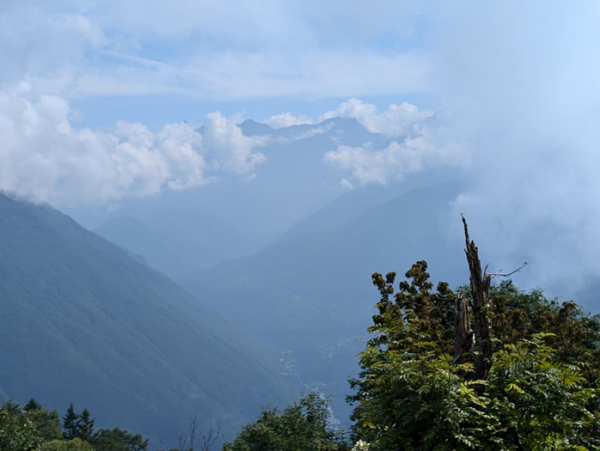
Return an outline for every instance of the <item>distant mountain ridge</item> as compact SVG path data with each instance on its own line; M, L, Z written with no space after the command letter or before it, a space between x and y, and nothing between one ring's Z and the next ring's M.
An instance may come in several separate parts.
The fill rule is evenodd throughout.
M373 184L349 191L335 199L303 220L297 223L280 236L279 241L289 241L302 236L320 232L344 226L356 219L366 212L395 198L416 189L427 186L448 183L455 180L454 176L442 170L431 170L426 174L415 174L411 177L403 181L384 185L380 184Z
M81 227L68 217L49 207L21 202L0 194L0 344L0 390L20 403L32 397L45 406L62 410L72 401L78 409L88 408L96 418L99 427L121 426L155 437L159 433L168 440L176 429L184 428L192 415L197 414L201 425L220 422L226 433L253 417L261 405L271 403L279 405L286 401L289 392L273 354L248 337L163 275L133 259L123 250Z
M252 149L265 155L265 161L256 166L256 176L250 180L240 174L222 173L217 181L194 188L183 190L161 192L149 197L124 199L119 204L117 209L96 215L88 211L86 216L73 210L74 217L94 230L110 219L120 216L135 217L155 229L152 219L157 217L157 213L170 209L188 210L214 217L231 229L244 240L244 245L253 250L257 250L267 242L271 241L295 224L346 192L340 181L345 173L338 168L322 160L327 151L336 150L340 144L356 147L371 141L374 146L385 145L390 139L381 134L368 132L356 119L342 118L331 118L319 124L294 126L276 129L255 121L247 120L238 125L245 136L270 135L265 145ZM201 126L197 132L204 133Z

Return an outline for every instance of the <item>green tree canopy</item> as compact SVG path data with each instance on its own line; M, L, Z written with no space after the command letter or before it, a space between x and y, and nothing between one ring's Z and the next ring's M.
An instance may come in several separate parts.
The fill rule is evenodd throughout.
M131 434L118 428L110 429L100 429L93 439L93 444L95 451L146 451L148 446L148 440L144 440L140 434Z
M381 294L370 331L372 335L361 355L362 376L350 382L356 393L348 399L356 405L353 415L355 437L370 443L371 450L450 450L473 449L506 450L593 449L600 444L596 379L600 373L599 344L599 318L588 315L573 302L562 303L546 299L539 289L525 294L508 281L492 287L490 274L481 271L476 246L469 240L465 222L471 284L454 292L442 281L434 291L424 260L414 264L395 291L396 273L373 274L373 282Z
M79 420L79 416L74 410L73 404L71 403L63 419L63 423L62 427L65 440L71 440L76 438L78 424Z
M94 437L94 424L95 420L91 418L90 413L86 407L79 416L76 426L75 434L77 438L87 442L91 442Z
M31 411L32 410L40 409L41 407L41 405L33 398L31 398L23 407L23 409L27 412Z
M312 392L281 411L276 408L267 408L263 409L257 420L244 426L233 443L228 442L223 445L223 451L322 451L345 450L347 447L341 432L328 427L329 410L327 401L321 398L318 393Z
M24 411L19 408L16 404L9 402L3 405L0 409L0 450L5 451L37 451L41 442L34 425L27 417Z
M31 421L33 423L37 433L44 442L55 440L62 439L63 435L60 426L60 417L58 411L55 410L49 411L40 406L37 408L27 411L27 416Z

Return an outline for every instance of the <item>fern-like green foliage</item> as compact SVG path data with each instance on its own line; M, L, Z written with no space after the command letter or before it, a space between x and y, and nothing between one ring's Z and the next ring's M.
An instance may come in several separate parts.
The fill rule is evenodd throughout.
M595 449L600 443L596 381L588 377L597 374L600 363L594 359L598 334L596 319L588 316L573 303L560 304L545 299L539 290L526 295L508 282L493 288L490 298L494 347L491 371L485 381L471 379L476 350L458 358L453 351L454 304L457 295L443 282L433 291L425 261L416 263L406 274L408 281L401 282L397 294L394 289L395 273L372 275L381 295L371 332L372 336L361 355L362 376L351 382L356 394L349 398L356 406L353 414L355 438L370 443L370 450L464 450L471 449L506 450Z

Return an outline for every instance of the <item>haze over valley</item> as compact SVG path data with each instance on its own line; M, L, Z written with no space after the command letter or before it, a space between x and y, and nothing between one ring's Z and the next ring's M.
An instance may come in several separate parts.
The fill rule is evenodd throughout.
M282 409L305 393L331 394L330 425L352 425L349 379L359 377L359 360L380 296L370 276L396 271L400 280L416 261L426 260L432 282L447 281L452 289L469 283L462 213L490 273L507 273L523 291L542 287L548 299L573 300L593 314L600 312L595 289L600 286L598 86L596 79L599 5L585 1L576 8L562 3L390 2L210 2L61 2L2 2L0 12L0 196L0 396L23 406L32 398L48 410L90 409L97 428L120 428L149 440L149 450L176 447L177 435L195 418L201 430L220 430L217 445L232 439L268 405Z

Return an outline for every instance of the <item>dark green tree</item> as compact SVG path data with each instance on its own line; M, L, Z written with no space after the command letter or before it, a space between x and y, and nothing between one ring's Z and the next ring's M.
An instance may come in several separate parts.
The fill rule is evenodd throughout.
M15 417L18 417L23 415L23 409L21 409L20 405L9 399L9 400L4 403L2 407L5 410Z
M41 406L35 399L31 398L23 407L23 409L27 412L41 408Z
M263 409L257 420L244 426L234 441L225 443L223 447L223 451L341 451L349 449L347 445L341 430L335 430L328 427L329 410L327 401L323 399L318 393L312 392L281 411L276 408L269 408Z
M94 424L95 420L91 418L90 413L86 407L79 416L77 423L75 432L75 436L80 439L87 442L91 442L94 437Z
M77 437L77 433L79 418L79 416L74 410L73 404L71 403L63 419L63 424L62 426L64 438L67 440L71 440Z

